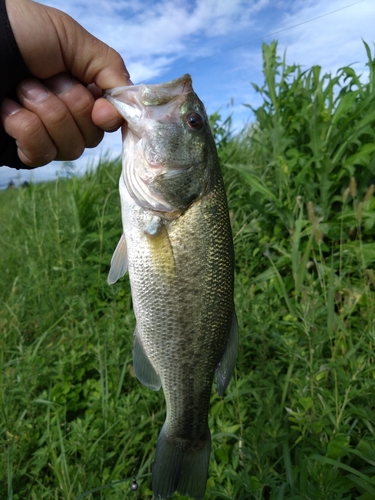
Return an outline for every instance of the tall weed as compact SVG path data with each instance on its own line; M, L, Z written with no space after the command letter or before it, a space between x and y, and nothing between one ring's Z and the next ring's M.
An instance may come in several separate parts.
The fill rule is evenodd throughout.
M371 498L375 491L374 466L369 455L361 454L362 447L372 451L375 436L370 416L372 412L375 306L374 268L375 204L374 192L375 174L375 117L374 60L366 43L369 71L368 83L363 83L351 67L342 68L335 77L322 75L319 66L303 72L298 65L291 66L277 56L277 45L275 41L270 45L263 45L264 85L256 88L263 98L263 105L254 111L256 122L238 138L233 138L240 163L226 160L225 164L240 173L248 188L240 189L236 175L227 170L225 177L230 188L229 198L233 216L238 273L236 298L240 304L244 349L238 363L241 385L247 390L240 392L239 407L244 409L243 432L239 440L242 446L242 467L236 469L248 498L328 499ZM231 196L231 189L234 185L241 195Z
M326 234L332 238L337 238L340 227L338 220L342 206L342 196L352 179L356 179L358 199L363 199L371 184L375 183L375 64L368 45L364 43L368 59L369 74L367 83L363 83L352 67L348 66L339 70L336 76L322 75L319 65L303 72L300 66L287 64L285 54L282 60L277 54L277 42L263 46L263 63L264 83L262 87L252 84L263 100L263 105L256 109L249 105L257 120L247 131L241 142L248 152L247 162L242 164L226 163L242 172L252 191L253 202L264 215L275 214L279 222L274 231L292 230L299 201L312 203L317 216L326 222Z

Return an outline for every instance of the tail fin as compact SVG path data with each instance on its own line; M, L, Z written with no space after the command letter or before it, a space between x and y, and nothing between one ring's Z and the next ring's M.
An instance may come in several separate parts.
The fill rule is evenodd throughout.
M152 474L152 486L154 497L159 500L166 499L172 496L176 490L183 495L188 495L196 500L203 500L205 493L207 478L211 446L211 437L208 427L204 442L200 442L198 446L194 443L179 440L173 441L166 436L165 423L158 437L155 460L153 465Z

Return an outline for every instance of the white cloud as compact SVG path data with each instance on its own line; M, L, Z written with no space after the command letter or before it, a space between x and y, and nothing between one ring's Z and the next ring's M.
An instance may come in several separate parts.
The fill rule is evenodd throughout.
M95 8L91 0L42 0L43 3L54 6L68 13L93 34L120 52L128 66L134 82L155 76L168 69L173 62L183 57L192 60L203 58L226 48L235 38L239 30L252 25L255 20L255 14L268 4L270 0L258 0L250 3L244 0L200 0L193 2L170 0L164 0L145 2L136 2L104 0L100 3L100 9Z
M273 0L198 0L187 2L183 0L103 0L96 7L91 0L40 0L67 12L92 33L119 51L130 69L134 80L148 79L168 70L177 59L197 60L216 54L242 43L258 38L257 51L261 42L258 37L287 28L287 30L265 39L276 38L280 40L279 46L282 51L287 46L288 56L294 62L307 65L319 64L328 69L356 61L361 48L361 37L370 42L374 39L373 22L375 15L375 1L365 0L342 9L351 4L350 0ZM254 48L254 44L248 43L247 52ZM233 60L238 50L233 49Z

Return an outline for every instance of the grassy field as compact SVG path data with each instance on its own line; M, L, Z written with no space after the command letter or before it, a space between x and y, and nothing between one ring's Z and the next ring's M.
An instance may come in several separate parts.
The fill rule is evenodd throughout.
M277 56L277 44L263 45L264 85L256 89L263 97L263 105L254 111L257 121L239 137L231 136L230 119L211 118L224 176L232 220L236 257L235 298L240 330L240 350L235 376L222 399L213 387L209 422L212 434L212 450L206 500L324 500L375 499L375 135L375 61L366 43L369 73L366 83L348 66L335 75L322 75L318 66L304 72ZM164 397L139 385L132 370L132 339L135 323L127 277L109 288L106 282L111 256L121 233L118 187L120 165L103 160L95 171L80 179L75 178L0 192L0 466L0 500L121 500L151 499L150 474L157 436L165 417ZM130 490L134 474L140 489Z

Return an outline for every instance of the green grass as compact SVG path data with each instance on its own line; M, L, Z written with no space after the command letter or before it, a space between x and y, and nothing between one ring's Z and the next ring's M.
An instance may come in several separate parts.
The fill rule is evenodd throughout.
M236 282L235 297L240 329L240 350L235 376L223 398L219 398L213 386L210 419L212 450L206 499L312 500L369 499L375 498L375 242L375 196L371 187L375 173L375 120L374 61L366 44L370 79L364 84L349 66L335 76L321 75L318 66L304 72L277 56L277 44L264 45L264 87L257 87L265 102L255 113L258 121L238 138L231 135L229 118L223 122L217 114L211 118L227 189L236 253ZM157 436L165 417L164 397L141 386L133 376L131 351L135 323L127 277L109 288L106 281L110 260L121 232L118 188L119 164L103 160L95 171L80 179L61 180L0 193L0 365L0 500L151 499L150 474ZM140 488L135 493L129 488L135 474Z

